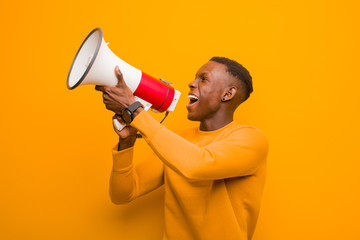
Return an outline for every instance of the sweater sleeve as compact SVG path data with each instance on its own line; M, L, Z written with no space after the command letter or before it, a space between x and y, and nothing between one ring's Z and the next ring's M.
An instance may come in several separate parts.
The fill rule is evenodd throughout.
M130 202L138 197L143 195L159 187L163 184L163 163L154 155L143 161L135 165L133 163L133 157L134 147L126 149L117 152L117 146L115 146L112 151L113 157L113 168L111 174L109 188L110 197L113 203L117 204L121 204Z
M215 142L203 147L199 147L170 131L153 119L149 113L142 111L134 120L132 124L135 127L141 132L147 142L160 159L169 167L180 174L189 179L208 180L222 179L227 178L251 175L255 174L260 165L265 162L268 149L268 141L264 134L258 129L251 127L246 127L240 128L234 131L225 139Z

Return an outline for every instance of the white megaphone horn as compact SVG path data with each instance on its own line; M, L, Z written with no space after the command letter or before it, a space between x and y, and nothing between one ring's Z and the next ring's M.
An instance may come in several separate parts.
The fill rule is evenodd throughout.
M108 47L103 38L103 33L100 28L96 28L86 37L76 54L71 66L67 79L67 85L68 89L73 89L81 85L91 84L100 85L112 86L116 85L118 81L113 68L118 65L123 75L125 82L134 94L135 98L143 104L147 111L150 107L157 112L173 112L181 94L178 90L176 90L167 82L163 80L159 80L130 65L115 55ZM120 130L125 127L118 122L114 121L115 126Z

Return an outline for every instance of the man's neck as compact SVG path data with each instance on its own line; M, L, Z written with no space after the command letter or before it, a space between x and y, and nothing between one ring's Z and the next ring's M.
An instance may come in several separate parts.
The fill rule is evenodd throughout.
M225 115L219 115L219 117L214 117L210 119L206 119L201 121L200 126L200 130L203 131L213 131L221 128L225 126L233 121L233 114L230 114L226 116Z

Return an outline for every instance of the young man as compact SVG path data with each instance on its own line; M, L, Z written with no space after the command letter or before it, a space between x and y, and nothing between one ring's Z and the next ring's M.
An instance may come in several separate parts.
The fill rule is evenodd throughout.
M199 128L185 130L178 135L170 131L161 125L139 106L134 113L132 122L120 132L114 128L120 137L119 144L113 149L113 169L110 182L110 194L112 201L116 204L127 203L159 187L164 184L165 209L164 214L165 222L163 239L176 240L188 240L233 239L248 240L252 238L257 220L260 204L260 200L265 180L266 159L268 150L268 142L263 133L255 127L242 125L233 121L234 112L239 105L247 99L252 91L252 80L248 71L240 64L230 59L219 57L214 57L199 69L193 81L189 85L190 91L188 95L190 100L187 106L189 120L201 122ZM96 86L96 89L103 92L103 99L107 109L115 112L115 116L119 121L124 122L121 117L122 111L135 102L134 96L125 83L118 67L114 70L119 82L117 86L111 87ZM152 149L157 157L145 160L137 165L132 165L135 139L138 130Z

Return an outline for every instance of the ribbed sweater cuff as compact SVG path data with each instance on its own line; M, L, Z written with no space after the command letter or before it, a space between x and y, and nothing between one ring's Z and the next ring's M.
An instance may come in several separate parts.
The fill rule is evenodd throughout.
M133 147L129 148L119 151L117 151L117 146L118 148L117 144L113 149L112 151L113 159L113 171L119 172L123 172L127 171L132 167L133 153L134 149Z

